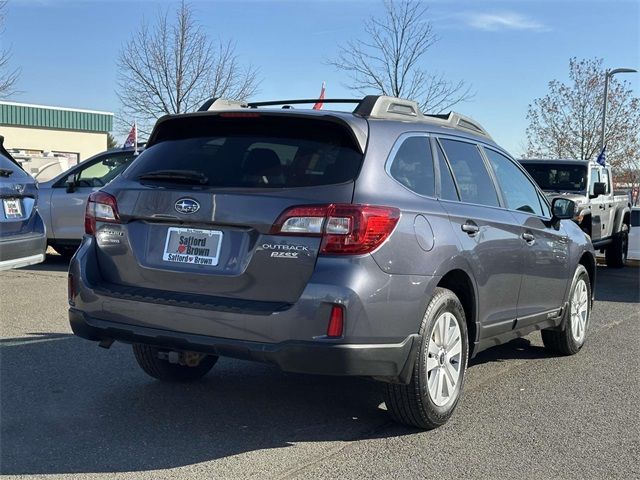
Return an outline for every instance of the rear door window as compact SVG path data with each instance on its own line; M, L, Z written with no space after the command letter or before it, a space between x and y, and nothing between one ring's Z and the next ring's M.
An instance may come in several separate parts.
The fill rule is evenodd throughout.
M420 136L414 135L405 138L400 145L392 159L389 169L390 175L397 181L415 193L426 196L434 196L435 180L433 162L429 138L425 136Z
M440 141L453 172L459 192L461 201L475 204L491 206L499 206L498 196L493 182L478 149L477 145L471 143L447 139L440 139Z
M145 150L125 176L132 179L145 177L139 181L171 183L170 177L159 180L152 179L154 172L169 171L187 171L200 175L201 185L220 188L288 188L336 184L354 180L359 171L363 157L346 127L331 122L295 118L258 115L254 118L191 117L176 123L162 132L162 139Z

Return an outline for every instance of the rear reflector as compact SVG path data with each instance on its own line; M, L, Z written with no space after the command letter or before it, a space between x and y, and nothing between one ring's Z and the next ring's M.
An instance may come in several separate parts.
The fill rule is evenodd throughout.
M290 208L282 213L273 226L270 233L277 235L317 236L322 237L320 254L352 255L372 252L386 240L392 233L400 217L400 212L397 208L381 206L342 204L298 206Z
M333 305L331 311L329 323L327 329L327 337L335 338L343 336L344 320L344 310L342 306L338 305Z
M96 221L112 223L119 223L119 216L116 199L111 195L101 191L97 191L89 195L85 213L85 233L91 235L95 235L96 225Z

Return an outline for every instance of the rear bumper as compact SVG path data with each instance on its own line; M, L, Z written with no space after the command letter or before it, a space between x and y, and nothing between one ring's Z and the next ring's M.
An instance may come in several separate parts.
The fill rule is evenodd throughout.
M44 261L46 246L46 236L43 227L42 230L25 235L17 235L0 238L0 270L4 270L32 265Z
M284 371L311 374L357 376L375 377L383 380L406 383L409 379L413 365L414 352L418 345L418 334L411 334L399 343L375 344L342 344L319 341L288 341L277 343L266 343L213 337L125 324L93 318L78 310L70 307L69 318L72 330L79 337L95 341L111 339L129 343L142 343L170 349L190 351L276 364Z

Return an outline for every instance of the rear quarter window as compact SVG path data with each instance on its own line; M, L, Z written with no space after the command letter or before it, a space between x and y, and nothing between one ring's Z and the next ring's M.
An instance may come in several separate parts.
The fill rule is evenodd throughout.
M425 136L408 136L403 139L396 150L391 162L389 169L389 174L397 181L413 192L426 196L434 196L434 189L435 181L433 159L431 151L429 138Z

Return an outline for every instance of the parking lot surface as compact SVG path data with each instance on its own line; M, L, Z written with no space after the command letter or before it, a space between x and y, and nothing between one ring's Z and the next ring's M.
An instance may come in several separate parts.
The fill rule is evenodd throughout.
M599 266L595 304L586 346L574 357L555 357L542 349L539 332L480 354L470 365L464 395L450 422L436 431L422 432L393 424L386 415L379 384L364 379L321 377L281 373L276 367L223 358L202 381L191 384L164 384L147 377L136 364L129 346L116 343L109 351L71 335L66 312L66 262L51 254L45 264L0 274L0 472L9 478L20 476L58 478L414 478L631 479L640 477L640 416L637 409L640 402L640 268L613 270Z

